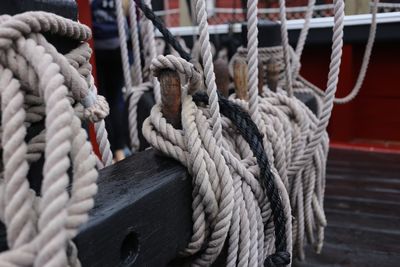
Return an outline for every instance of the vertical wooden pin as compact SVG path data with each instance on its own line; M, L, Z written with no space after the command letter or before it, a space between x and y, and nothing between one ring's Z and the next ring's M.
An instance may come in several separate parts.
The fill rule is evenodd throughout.
M279 69L278 65L274 59L272 58L268 61L267 66L267 84L270 90L274 92L276 92L279 79Z
M214 70L216 78L216 82L217 88L221 94L225 97L228 97L229 93L229 70L227 62L222 59L217 59L214 63Z
M265 75L264 66L263 62L260 60L258 64L258 94L261 96L263 93L264 79Z
M158 76L160 83L161 91L162 111L167 121L176 128L179 129L181 128L181 85L179 76L177 72L167 69L166 70L162 70Z
M237 98L244 100L248 100L248 67L246 61L242 59L236 59L233 66L234 78L235 91Z

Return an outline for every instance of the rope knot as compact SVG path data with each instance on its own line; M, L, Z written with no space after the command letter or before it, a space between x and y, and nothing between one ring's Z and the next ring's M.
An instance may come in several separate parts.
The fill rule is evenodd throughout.
M109 106L104 96L98 95L97 94L95 102L90 106L84 109L84 118L92 122L99 122L99 121L104 119L109 113Z
M194 91L202 86L202 76L200 72L196 68L193 64L184 59L171 55L164 56L160 55L153 59L150 67L155 77L159 77L158 76L161 70L165 69L169 69L177 72L185 77L186 83L189 83L190 91Z
M265 267L282 267L287 265L290 263L291 259L290 253L289 253L285 251L280 251L268 256L265 261L264 264Z

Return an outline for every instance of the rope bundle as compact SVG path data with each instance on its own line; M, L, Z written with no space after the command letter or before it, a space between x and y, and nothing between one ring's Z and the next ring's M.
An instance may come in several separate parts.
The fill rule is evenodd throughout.
M156 105L143 126L143 134L150 144L166 154L182 162L193 176L193 223L193 236L184 254L195 255L193 265L208 266L215 260L222 249L226 238L229 238L227 266L253 266L257 265L282 266L290 263L291 240L291 214L288 197L283 185L276 172L270 170L269 163L262 144L262 138L256 126L247 115L247 124L241 124L242 136L231 132L234 127L230 121L221 116L218 103L218 97L213 70L211 50L207 30L207 18L203 1L196 1L197 20L200 26L200 44L204 69L206 91L209 105L205 108L198 108L188 93L192 79L200 74L191 63L181 59L160 56L153 60L153 73L160 73L160 69L171 69L191 77L190 81L183 86L182 111L182 130L176 129L163 117L160 105ZM246 113L238 107L230 112L232 118L240 119L235 123L241 122ZM233 107L228 101L225 108ZM242 114L239 118L234 116Z
M298 75L300 66L299 59L307 36L310 14L306 16L305 27L295 52L289 49L285 19L285 2L280 0L283 47L276 47L263 50L261 60L265 62L273 58L277 60L281 71L279 89L276 93L267 90L259 97L257 87L257 63L258 57L256 19L253 14L256 9L256 1L248 1L248 11L249 27L248 34L249 46L247 52L242 48L239 52L246 57L249 64L249 102L231 96L229 104L218 103L213 70L211 51L207 31L207 21L203 1L196 1L195 8L200 35L199 39L202 55L205 80L206 106L196 106L186 83L182 88L182 129L176 129L165 120L160 104L154 107L143 128L144 135L152 146L183 163L189 170L193 177L193 207L194 235L192 240L197 246L190 243L187 252L197 253L193 265L209 266L216 257L208 255L209 242L213 242L217 251L222 249L221 243L214 240L218 215L223 214L230 218L230 229L227 234L228 244L228 255L227 262L229 266L252 266L265 264L269 266L281 266L289 264L287 256L278 261L279 255L291 253L293 245L300 259L304 259L305 235L319 253L322 247L323 233L326 221L323 209L323 202L325 183L325 170L329 139L326 130L334 100L334 96L337 86L342 49L344 3L340 0L334 1L335 11L331 62L326 91L315 90L308 82ZM247 123L246 127L263 133L263 135L252 135L253 140L261 140L262 150L265 149L273 178L269 180L278 190L284 221L275 220L278 216L275 210L271 209L275 200L268 195L266 204L260 197L259 192L268 193L260 178L266 171L259 159L252 138L246 139L247 131L241 130L240 119L236 121L226 113L226 109L232 108L232 102L236 103L236 112L243 115L243 110L247 110L256 126L252 128ZM233 209L231 214L220 206L231 194L222 195L221 181L225 178L217 172L218 168L230 171L229 179L233 186ZM293 90L312 93L317 97L319 106L315 115L303 103L293 96ZM178 68L171 57L167 65L167 58L159 57L153 60L153 70L157 73L163 68L179 71L195 68L187 62L188 68ZM222 227L218 234L226 234L226 229ZM315 2L311 0L309 6L311 10ZM173 59L182 65L184 60ZM275 251L274 257L266 257ZM283 229L287 230L283 233L278 231Z
M90 37L90 30L81 24L44 12L28 12L20 15L0 17L0 82L1 104L1 143L3 168L0 183L0 218L6 227L9 250L0 253L0 266L80 266L76 249L71 240L77 233L78 227L88 219L87 213L93 206L93 197L97 191L96 180L98 175L96 169L96 158L88 141L86 132L81 125L81 120L96 122L97 135L103 157L100 166L110 164L112 158L109 148L103 120L108 113L108 106L103 97L96 95L89 59L91 52L86 42ZM60 54L54 46L48 42L42 34L47 32L75 40L80 45L66 54ZM39 192L32 191L27 177L31 164L40 159L44 152L43 178ZM26 142L27 131L34 123L45 121L45 129ZM68 174L68 169L72 169L72 178Z
M263 189L263 181L269 181L271 187L278 179L276 173L270 173L265 154L263 161L264 170L261 172L254 152L243 136L235 133L235 127L230 118L221 117L222 133L220 147L212 131L212 112L210 107L198 107L191 96L187 94L187 84L183 87L182 108L182 130L176 129L166 121L161 111L161 103L154 106L150 116L143 125L143 133L148 142L153 146L164 153L178 160L187 167L193 178L193 235L184 255L198 255L192 264L198 266L208 266L216 259L223 247L225 240L229 234L227 266L236 266L236 264L247 266L263 265L264 260L275 251L274 226L270 203L266 200L271 196L279 199L272 203L280 203L280 197L276 190L272 189L276 195L271 194L267 197ZM170 62L163 65L162 62L167 62L168 58L159 55L153 62L153 70L157 75L162 69L181 70ZM288 256L281 252L267 259L271 262L268 266L276 266L270 264L281 261L286 265ZM276 242L285 244L287 239L291 240L291 233L290 229L278 235ZM286 220L290 227L290 207L286 205L284 215L276 218L281 220L284 225ZM247 125L242 125L240 129L257 131L257 128L247 114ZM239 118L246 116L240 107L230 111L231 116L242 114ZM181 58L178 63L187 65L182 70L192 69L195 67ZM263 153L262 144L260 148L257 153ZM290 202L286 195L285 203ZM199 101L205 101L195 95ZM224 105L223 110L228 110Z

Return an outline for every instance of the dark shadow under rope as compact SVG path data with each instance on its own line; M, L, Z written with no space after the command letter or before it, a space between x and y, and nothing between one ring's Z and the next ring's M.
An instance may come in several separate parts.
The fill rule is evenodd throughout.
M271 204L271 208L275 230L275 242L276 252L268 256L264 263L265 267L279 267L284 266L290 263L291 259L290 253L286 251L286 220L283 209L280 193L276 187L273 174L272 174L268 159L263 146L263 136L259 131L256 124L252 121L250 115L239 106L225 98L219 94L219 103L221 113L232 121L248 144L255 156L260 169L260 182L264 188ZM152 21L154 25L162 34L166 42L170 44L179 54L183 58L188 61L191 61L191 55L184 50L164 24L144 2L140 0L138 6L147 18ZM194 95L194 101L199 102L208 103L208 96L204 93L199 93Z

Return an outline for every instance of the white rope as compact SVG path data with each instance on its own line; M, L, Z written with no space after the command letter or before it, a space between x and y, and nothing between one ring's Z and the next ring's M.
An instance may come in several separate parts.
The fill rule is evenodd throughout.
M92 94L93 82L90 75L90 67L84 61L90 57L87 44L83 43L76 49L64 56L58 53L54 47L45 40L41 33L50 32L85 43L90 37L90 29L80 24L45 12L28 12L11 17L6 15L0 17L0 67L1 121L2 132L1 141L4 167L3 176L0 180L0 218L6 227L9 250L0 253L0 266L66 266L70 263L77 267L76 247L70 243L75 236L80 225L88 220L87 212L94 206L93 197L97 190L96 182L97 172L95 168L96 158L88 141L86 132L81 126L80 118L100 122L108 112L108 107L101 97ZM43 152L45 158L41 191L39 198L30 187L27 177L30 164L38 159ZM26 143L25 138L27 129L32 123L45 119L45 130ZM73 173L71 183L67 171L72 165ZM74 252L67 256L68 245ZM66 189L70 183L71 189L69 194Z
M289 96L293 96L293 92L292 77L291 68L289 58L289 44L287 27L286 12L285 0L279 0L280 13L281 29L281 35L283 50L283 55L285 63L286 89Z
M142 72L141 67L141 59L140 48L138 31L139 31L137 23L136 6L135 1L129 1L129 13L130 29L132 45L133 55L133 73L134 81L133 85L137 86L143 82Z
M249 68L248 75L249 108L249 112L254 122L258 125L260 120L258 109L258 45L258 30L257 26L258 22L257 15L257 8L258 0L247 0L247 18L248 22L247 39L247 45L248 51L247 56L248 70Z
M348 95L340 98L336 97L334 102L338 104L345 104L349 102L355 98L359 93L365 79L368 68L369 63L374 42L376 34L377 24L376 18L378 7L379 0L374 0L372 8L372 17L370 29L367 44L365 49L362 63L361 68L356 81L355 85Z
M154 29L154 27L151 21L147 19L144 15L142 15L141 22L142 27L141 28L141 33L143 45L144 54L145 62L145 71L149 71L151 63L151 61L157 56L156 47ZM160 85L157 79L149 72L149 80L153 83L153 88L154 96L156 103L160 103L161 99L160 89ZM151 0L144 0L144 2L148 7L152 8Z
M202 60L205 78L205 83L209 99L210 109L211 107L213 133L217 141L217 144L221 145L222 139L222 130L221 121L219 110L217 91L213 64L213 60L209 38L208 31L207 12L206 14L205 2L201 0L195 0L195 12L197 23L199 26L199 40L202 58Z
M259 49L260 60L265 64L271 59L275 61L280 71L277 93L266 91L264 97L259 97L261 119L264 125L263 131L264 135L264 147L266 151L270 151L268 155L277 171L290 196L290 204L294 218L293 223L293 243L300 259L304 259L304 252L305 238L314 245L317 251L321 251L323 239L323 230L326 225L326 221L323 211L323 200L325 181L325 173L326 157L328 149L328 137L326 131L326 127L329 121L337 86L343 41L344 4L342 0L334 0L335 10L335 23L333 39L331 62L326 93L319 92L309 83L300 76L291 77L292 71L296 72L300 65L298 61L301 55L308 29L312 11L307 11L305 24L297 48L297 55L288 45L284 0L280 1L282 48L276 48L272 47ZM286 84L289 96L291 85L295 92L301 92L312 93L320 103L315 116L303 103L295 98L287 97L281 89ZM240 48L236 57L249 57L250 50ZM315 4L312 0L308 3L310 8ZM290 67L290 58L294 67Z
M298 39L295 52L297 60L295 62L294 60L293 68L293 78L295 79L298 75L300 71L301 66L300 63L302 54L308 34L310 27L310 23L313 13L315 6L315 4L316 0L309 0L308 2L307 11L306 11L304 24L300 32L299 39Z
M273 245L273 232L270 225L265 229L263 224L270 220L271 214L262 188L258 181L258 172L257 164L248 145L241 136L232 133L233 126L227 118L221 117L223 128L222 147L218 146L212 131L212 112L210 106L200 110L192 100L191 96L185 95L187 82L183 87L182 112L182 130L174 129L163 117L160 104L153 107L150 117L144 122L143 133L146 139L157 149L183 163L189 170L193 178L194 193L193 208L193 235L185 253L191 255L201 251L192 264L196 266L209 266L216 258L222 249L225 239L229 240L227 266L236 266L237 259L239 266L254 266L264 261L267 255L271 254ZM194 77L199 74L193 75L193 66L182 59L176 60L171 56L165 57L159 56L153 63L152 69L156 75L164 68L185 72L188 77ZM269 254L265 251L265 242L270 248ZM232 146L236 137L240 144ZM242 154L241 158L238 153Z
M121 0L117 0L115 1L116 7L117 23L120 42L120 46L122 62L122 66L125 83L125 88L131 88L132 86L132 81L130 72L130 68L128 52L127 43L126 30L125 32L126 27L125 23L126 21L124 16L122 4Z

